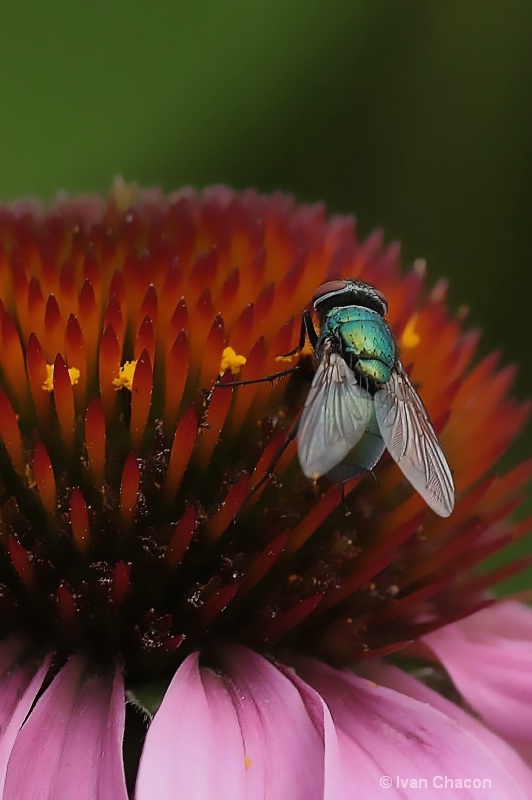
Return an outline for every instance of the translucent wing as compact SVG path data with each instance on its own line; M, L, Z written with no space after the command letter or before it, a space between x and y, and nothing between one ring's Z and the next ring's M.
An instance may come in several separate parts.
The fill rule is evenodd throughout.
M372 400L368 392L359 386L352 371L338 354L326 351L319 364L305 403L298 430L298 455L303 472L307 477L316 478L328 472L342 460L362 437L372 415Z
M379 430L375 414L374 407L372 402L372 414L361 439L342 460L338 465L329 470L327 474L330 479L337 482L344 482L356 476L366 473L374 468L382 456L386 447Z
M426 410L421 400L400 364L398 364L389 381L374 396L375 411L381 434L392 457L412 485L437 514L444 517L449 516L453 509L455 496L452 475Z

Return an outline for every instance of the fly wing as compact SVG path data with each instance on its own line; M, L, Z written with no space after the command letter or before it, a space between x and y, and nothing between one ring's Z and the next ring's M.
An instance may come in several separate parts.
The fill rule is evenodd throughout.
M354 373L337 353L326 351L318 366L302 412L298 433L298 454L302 470L307 477L316 478L328 472L343 459L362 437L372 415L372 399L368 392L357 384Z
M447 462L425 408L421 400L400 364L398 364L390 379L374 396L375 411L381 434L392 457L411 484L437 514L443 517L449 516L453 509L455 497L453 479Z
M344 482L359 475L372 471L382 456L386 447L377 424L374 407L372 402L372 415L361 438L342 461L326 473L330 479L336 482Z

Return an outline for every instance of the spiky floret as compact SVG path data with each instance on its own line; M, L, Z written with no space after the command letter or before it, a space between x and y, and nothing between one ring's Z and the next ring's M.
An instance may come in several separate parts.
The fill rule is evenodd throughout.
M478 334L463 331L463 317L448 315L442 283L427 295L420 266L402 275L396 244L384 249L380 232L359 243L352 218L327 218L321 206L297 207L287 197L234 192L218 187L199 194L188 190L167 197L157 192L137 193L118 184L107 200L87 198L59 201L48 211L28 202L0 210L0 438L1 633L24 627L68 650L80 646L118 650L129 673L174 668L189 652L223 636L268 651L288 645L336 664L351 663L368 654L392 652L422 633L482 607L493 575L480 577L471 567L527 530L529 522L510 522L532 468L526 464L498 479L491 469L522 426L529 408L508 398L513 370L498 368L494 355L472 366ZM315 486L302 475L291 443L276 466L274 480L262 482L299 409L309 386L305 369L289 380L230 389L215 384L234 375L249 380L279 371L278 356L295 346L301 314L319 284L338 277L361 277L388 297L389 318L413 381L419 386L454 472L459 501L450 520L435 518L386 457L371 476L348 483L343 502L340 487L323 479ZM312 363L305 353L301 361L311 375Z

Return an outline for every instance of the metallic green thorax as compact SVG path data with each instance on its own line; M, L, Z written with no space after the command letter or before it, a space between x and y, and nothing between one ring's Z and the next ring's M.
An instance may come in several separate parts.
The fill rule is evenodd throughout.
M360 306L345 306L331 309L326 315L320 334L317 349L318 354L325 340L332 339L341 355L351 369L368 379L380 383L388 382L392 370L396 362L397 354L395 342L392 332L383 317L373 310Z

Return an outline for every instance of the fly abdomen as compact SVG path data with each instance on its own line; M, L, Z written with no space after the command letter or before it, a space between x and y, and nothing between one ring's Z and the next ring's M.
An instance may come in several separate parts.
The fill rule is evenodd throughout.
M348 365L358 377L358 382L373 396L379 385L384 383L389 379L391 372L389 366L378 359L370 358L360 355L355 355L351 353L346 353L344 359Z

